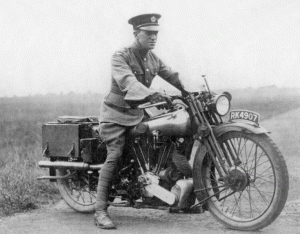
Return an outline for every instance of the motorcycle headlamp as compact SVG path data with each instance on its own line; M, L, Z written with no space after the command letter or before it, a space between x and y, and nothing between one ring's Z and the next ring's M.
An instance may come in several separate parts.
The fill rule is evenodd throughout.
M214 97L212 102L213 108L217 113L218 115L223 116L224 116L229 112L230 108L231 95L228 93L226 92L222 93L224 94L218 95Z

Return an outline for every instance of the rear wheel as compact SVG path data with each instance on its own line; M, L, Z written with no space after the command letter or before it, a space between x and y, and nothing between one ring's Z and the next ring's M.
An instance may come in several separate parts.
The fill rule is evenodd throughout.
M287 168L282 155L278 149L268 136L264 134L259 135L242 132L227 132L217 139L224 153L225 157L223 161L229 173L226 177L221 178L212 161L208 160L206 165L203 169L203 183L206 188L207 194L212 197L208 202L208 209L215 218L226 226L232 229L243 230L257 230L265 227L272 223L278 216L284 207L288 194L289 182Z
M71 175L67 178L63 179L57 179L57 186L62 197L67 204L73 209L79 212L89 213L94 211L94 207L96 200L96 187L97 183L98 173L94 172L89 174L87 171L79 171L64 169L57 169L57 175L60 176Z

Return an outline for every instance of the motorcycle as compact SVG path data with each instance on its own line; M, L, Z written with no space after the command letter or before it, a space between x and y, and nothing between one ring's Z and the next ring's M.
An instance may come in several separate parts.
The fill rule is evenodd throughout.
M152 104L148 103L143 104L138 107L144 110L146 118L128 132L127 141L123 155L110 190L109 201L112 206L128 206L138 208L148 208L167 209L171 212L201 213L208 210L214 218L229 228L239 230L259 230L271 224L280 214L287 199L289 184L288 172L284 158L277 147L268 135L268 131L259 125L259 114L248 110L230 110L231 96L228 92L217 94L211 92L206 81L206 90L198 92L183 92L183 95L172 96L173 103L172 108L157 115L153 114L154 110L165 102ZM43 125L43 155L49 159L38 163L41 168L49 168L49 176L44 176L38 179L48 179L56 183L62 197L69 206L78 212L93 212L96 199L97 183L106 155L106 148L104 142L99 138L98 127L99 123L97 117L86 117L67 116L59 118L57 122L51 122ZM174 163L173 157L174 151L182 155L192 168L192 179L185 176L180 168L180 163ZM228 121L224 120L229 112Z

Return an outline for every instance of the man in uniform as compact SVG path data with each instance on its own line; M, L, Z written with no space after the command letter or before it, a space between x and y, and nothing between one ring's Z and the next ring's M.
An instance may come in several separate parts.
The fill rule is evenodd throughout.
M100 121L100 136L106 144L107 150L107 158L101 170L98 184L94 219L95 223L99 228L108 229L117 228L110 218L107 211L108 205L108 192L119 159L122 155L125 142L125 137L127 130L141 122L144 116L143 110L136 109L131 103L140 103L148 101L155 103L163 101L170 102L169 98L158 92L152 92L149 88L156 74L180 90L184 90L177 73L178 72L174 72L167 66L151 51L155 46L159 29L158 21L161 16L158 14L146 14L133 17L127 22L133 26L135 41L133 45L116 52L112 57L111 65L112 67L111 73L112 75L110 92L105 98L101 108Z

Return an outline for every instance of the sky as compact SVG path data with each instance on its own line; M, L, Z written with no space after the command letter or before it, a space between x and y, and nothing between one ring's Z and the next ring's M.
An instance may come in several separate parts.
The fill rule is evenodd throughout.
M96 92L105 93L109 90L111 77L110 72L110 60L113 53L120 48L131 45L134 41L132 26L128 24L128 19L136 15L147 13L158 13L163 16L159 21L161 27L155 52L164 62L174 70L178 71L183 82L188 90L197 91L203 84L202 74L206 76L211 89L242 88L275 85L279 87L300 87L300 0L152 0L51 0L0 0L0 97L21 96L52 93L84 92ZM154 89L168 89L169 85L157 77L152 85Z

